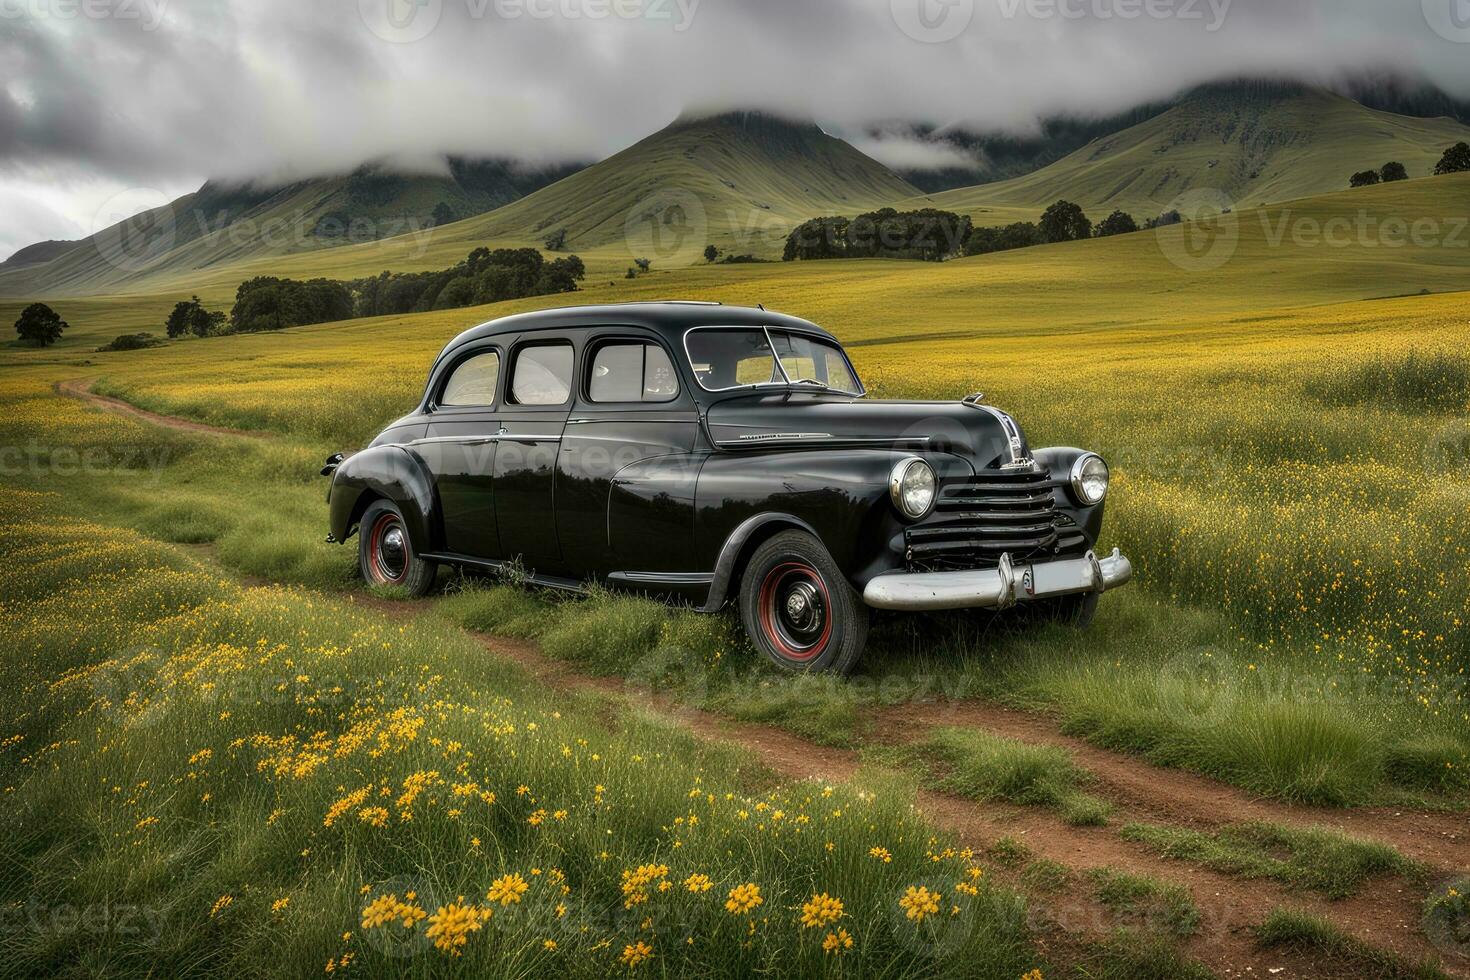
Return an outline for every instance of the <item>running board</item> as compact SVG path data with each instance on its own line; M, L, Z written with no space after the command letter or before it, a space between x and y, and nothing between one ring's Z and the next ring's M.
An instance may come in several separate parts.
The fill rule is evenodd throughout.
M517 569L517 563L508 561L484 559L460 554L444 552L427 552L419 554L421 558L428 561L482 570L504 575ZM531 572L520 572L516 575L520 580L535 586L578 594L586 594L589 590L584 583L577 580Z

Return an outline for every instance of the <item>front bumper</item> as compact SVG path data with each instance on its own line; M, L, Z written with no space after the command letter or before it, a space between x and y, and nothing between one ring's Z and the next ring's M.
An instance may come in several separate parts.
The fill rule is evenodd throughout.
M1013 563L1009 555L1003 555L997 569L881 574L870 580L862 593L866 604L876 608L904 611L918 611L969 608L1005 609L1019 602L1090 592L1100 593L1126 584L1132 577L1132 563L1115 548L1111 556L1099 560L1090 550L1084 557L1025 564Z

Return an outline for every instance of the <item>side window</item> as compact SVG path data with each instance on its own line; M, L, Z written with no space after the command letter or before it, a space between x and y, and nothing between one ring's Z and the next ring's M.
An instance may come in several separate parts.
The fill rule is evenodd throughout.
M675 370L665 350L657 344L632 342L606 344L598 348L594 357L589 380L588 397L593 402L667 402L677 397L679 389Z
M494 404L500 369L500 358L497 352L492 351L473 356L463 362L455 369L445 387L440 404L446 406L490 406Z
M573 349L570 344L558 343L523 347L516 354L511 381L511 400L521 405L560 405L567 401L572 386L573 366Z

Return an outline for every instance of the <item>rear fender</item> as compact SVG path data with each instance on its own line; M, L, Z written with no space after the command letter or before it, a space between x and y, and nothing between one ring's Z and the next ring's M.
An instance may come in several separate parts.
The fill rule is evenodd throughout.
M421 457L400 445L385 445L365 450L342 461L335 470L329 496L331 541L345 542L355 530L366 508L376 499L388 499L399 508L415 549L419 551L439 550L442 545L442 522L432 477Z

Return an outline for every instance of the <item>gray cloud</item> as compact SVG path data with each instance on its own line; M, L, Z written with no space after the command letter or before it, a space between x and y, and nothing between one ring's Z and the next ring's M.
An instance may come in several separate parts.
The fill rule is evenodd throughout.
M671 121L686 106L766 108L813 115L835 129L855 133L873 121L912 120L977 129L1028 130L1048 114L1106 114L1223 76L1284 75L1334 85L1363 72L1390 73L1470 97L1470 47L1432 31L1419 0L815 0L15 0L0 0L0 189L17 173L55 173L148 188L211 178L297 177L340 171L384 156L426 166L442 153L512 156L536 161L603 156ZM952 38L926 44L935 24ZM921 151L895 144L897 160Z

